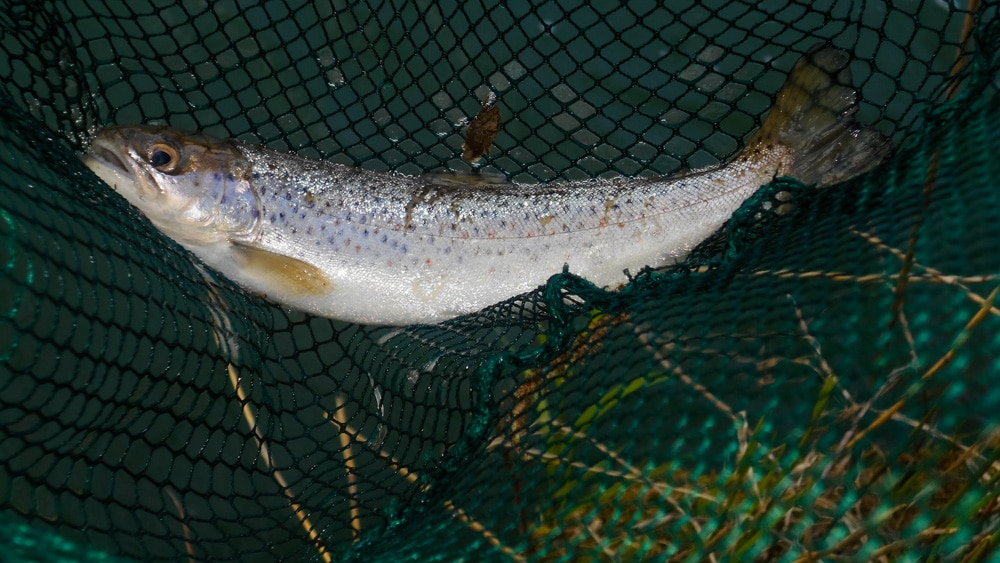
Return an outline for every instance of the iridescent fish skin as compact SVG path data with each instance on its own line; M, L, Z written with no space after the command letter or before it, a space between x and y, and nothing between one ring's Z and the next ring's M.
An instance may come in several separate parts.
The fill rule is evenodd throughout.
M627 280L624 271L666 265L683 259L698 244L719 229L750 195L777 176L791 175L808 184L830 185L868 170L890 151L883 136L852 121L857 102L843 54L827 48L812 50L795 67L768 118L741 154L724 166L671 177L602 179L578 182L473 185L442 180L440 175L415 176L370 171L300 157L234 141L223 141L156 126L108 127L99 133L84 161L164 232L221 273L279 303L314 314L358 323L394 325L437 322L475 311L538 287L564 266L600 286L616 288Z

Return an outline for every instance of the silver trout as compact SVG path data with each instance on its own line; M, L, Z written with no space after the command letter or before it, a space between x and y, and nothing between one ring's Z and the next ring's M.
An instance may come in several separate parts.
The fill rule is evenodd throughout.
M872 169L892 148L882 135L853 121L858 102L844 54L827 46L808 52L794 67L763 124L740 154L725 165L669 177L601 179L543 184L461 184L433 174L418 176L370 171L301 157L235 141L219 140L156 126L111 126L100 131L84 158L87 165L162 231L220 273L282 305L326 317L367 324L395 325L438 322L480 309L534 289L568 265L569 270L611 290L626 282L624 271L667 265L684 259L695 246L719 229L750 195L777 176L792 176L806 184L829 186Z

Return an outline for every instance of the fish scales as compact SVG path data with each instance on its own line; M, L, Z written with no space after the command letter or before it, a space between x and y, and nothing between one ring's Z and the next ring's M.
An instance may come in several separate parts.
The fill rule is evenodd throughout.
M853 121L858 97L850 84L846 57L832 48L814 48L796 65L766 120L742 153L724 166L667 177L613 178L543 184L475 184L449 180L438 174L418 176L364 170L305 158L235 141L222 141L156 126L108 127L98 135L85 159L88 165L146 215L154 225L229 278L284 305L332 318L371 324L433 323L472 312L536 288L565 266L599 286L615 289L628 280L624 272L671 264L686 257L695 246L719 229L748 197L775 177L789 175L816 186L828 186L872 168L892 149L885 137Z
M669 263L681 258L727 220L733 208L775 175L787 151L774 149L767 162L738 161L731 166L669 179L615 179L543 185L514 184L483 189L434 183L426 177L387 175L289 158L277 166L289 169L262 172L252 181L261 191L262 214L275 228L262 228L257 243L321 266L334 281L335 291L344 297L337 315L358 318L439 320L475 310L538 286L564 264L599 285L613 287L626 281L625 270ZM256 171L274 160L274 154L246 145L242 148Z

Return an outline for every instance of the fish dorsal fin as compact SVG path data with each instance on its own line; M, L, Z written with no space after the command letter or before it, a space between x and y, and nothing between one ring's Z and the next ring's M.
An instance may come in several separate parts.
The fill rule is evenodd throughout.
M488 188L492 186L507 184L507 179L504 175L495 173L478 171L472 172L434 171L425 175L431 184L450 186L467 187L477 187Z
M322 295L331 292L334 287L333 281L321 270L313 265L301 260L254 247L232 243L233 253L244 274L259 281L261 285L283 295L304 296Z

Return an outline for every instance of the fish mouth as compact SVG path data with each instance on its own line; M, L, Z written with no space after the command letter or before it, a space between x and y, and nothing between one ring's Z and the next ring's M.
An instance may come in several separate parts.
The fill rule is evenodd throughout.
M133 204L141 207L140 203L148 198L156 196L159 191L143 169L135 165L134 159L130 149L122 150L119 145L125 144L116 136L106 132L93 141L89 149L83 156L84 163L103 181Z
M88 152L85 156L88 166L91 162L99 163L120 174L131 174L132 170L127 165L123 159L114 151L98 143L94 143Z

